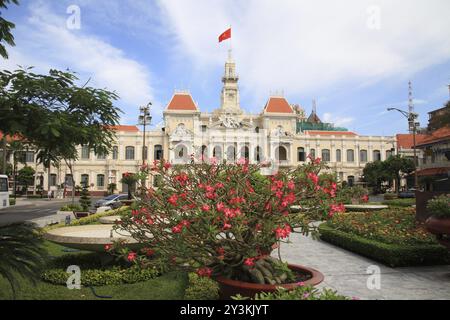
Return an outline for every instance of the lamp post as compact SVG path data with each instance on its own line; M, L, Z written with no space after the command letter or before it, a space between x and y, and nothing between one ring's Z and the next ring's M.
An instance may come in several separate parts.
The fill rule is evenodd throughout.
M150 114L150 109L153 103L149 102L146 106L141 106L140 109L140 114L138 119L139 123L139 124L143 126L143 137L142 158L142 165L144 166L146 162L146 153L148 158L148 149L146 146L146 125L150 125L152 118ZM142 182L142 186L144 189L145 185L145 178Z
M417 176L418 162L416 148L416 137L417 127L416 122L415 122L418 117L418 114L413 112L407 112L403 110L401 110L397 108L389 108L386 110L391 111L397 111L407 118L410 127L410 131L412 131L413 137L413 147L415 168L414 175L415 184L415 188L417 191L419 187L418 182L418 174Z

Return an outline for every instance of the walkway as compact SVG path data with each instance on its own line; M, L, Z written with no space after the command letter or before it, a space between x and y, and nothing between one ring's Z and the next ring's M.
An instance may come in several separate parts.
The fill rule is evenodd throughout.
M409 300L420 299L450 299L450 265L444 266L398 268L391 268L374 261L322 241L313 239L294 233L291 237L292 244L283 244L281 248L282 259L290 263L308 266L319 270L325 275L325 281L318 287L325 287L333 289L344 295L361 299ZM377 265L380 269L380 288L369 290L366 283L373 272L368 273L368 268Z

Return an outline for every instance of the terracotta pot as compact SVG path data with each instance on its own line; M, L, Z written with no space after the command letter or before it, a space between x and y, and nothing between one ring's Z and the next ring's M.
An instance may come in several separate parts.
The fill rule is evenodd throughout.
M220 298L224 300L229 300L233 296L239 294L243 296L253 298L257 293L266 292L272 292L276 291L278 287L282 287L288 290L295 289L299 285L295 283L277 285L259 284L239 281L237 280L232 280L221 276L214 279L219 283L220 291ZM322 273L315 269L302 266L289 264L288 266L291 270L303 273L307 273L311 275L311 279L304 281L305 285L315 286L319 284L323 281L324 277Z
M437 239L441 244L445 246L450 250L450 218L441 218L441 219L433 217L431 217L426 220L425 225L427 230L431 233L435 235L436 235Z

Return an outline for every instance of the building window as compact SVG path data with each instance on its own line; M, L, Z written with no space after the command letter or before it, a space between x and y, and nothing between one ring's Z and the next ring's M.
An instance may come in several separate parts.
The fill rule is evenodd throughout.
M342 160L341 154L341 150L339 149L337 149L336 152L336 162L341 162Z
M381 152L378 150L374 150L373 153L373 161L381 161Z
M316 157L315 149L310 149L310 155L311 159L315 159Z
M306 160L305 149L303 147L299 147L298 149L297 147L298 161L299 162L305 162Z
M348 149L347 152L347 162L354 162L354 150L350 149Z
M101 174L98 174L97 177L97 187L104 187L105 185L105 175Z
M114 146L113 148L112 155L113 160L118 160L118 155L119 153L118 146Z
M259 133L260 132L260 128L258 127L256 127L255 130L256 133Z
M330 162L331 161L330 156L330 150L328 149L323 149L322 152L322 160L326 162Z
M28 163L34 163L34 152L32 151L26 151L25 157L25 161Z
M50 186L56 186L57 184L57 175L55 174L51 174L50 179Z
M89 175L87 174L82 174L81 177L81 186L84 186L89 187Z
M349 188L350 187L354 186L355 181L355 177L353 176L348 176L347 180L348 184Z
M104 153L98 153L97 156L97 160L105 160L106 158L106 154Z
M236 158L236 151L234 146L229 146L227 149L227 161L231 161L234 162Z
M245 158L247 161L249 158L249 150L248 146L243 146L241 149L241 158Z
M202 162L208 159L208 150L206 145L202 145L201 152L201 158Z
M147 160L148 158L148 148L147 146L143 146L143 152L142 157L143 155L143 160Z
M163 158L163 150L161 145L155 145L154 156L154 160L162 160Z
M90 150L89 146L82 146L81 153L81 158L84 159L89 159L90 157Z
M275 149L275 156L276 160L281 161L286 161L287 159L287 151L285 147L281 146L280 146Z
M206 132L207 130L207 126L206 125L202 125L201 128L201 132Z
M135 158L135 148L132 146L127 146L126 149L125 160L134 160Z
M215 148L214 146L213 153L213 157L219 160L223 159L222 158L222 150L220 146L216 146Z
M391 150L387 150L386 153L386 159L388 159L393 155L393 151Z
M255 149L255 158L256 162L259 162L257 163L261 162L262 156L261 148L258 145Z
M367 150L360 150L360 162L367 162L367 154L368 156Z

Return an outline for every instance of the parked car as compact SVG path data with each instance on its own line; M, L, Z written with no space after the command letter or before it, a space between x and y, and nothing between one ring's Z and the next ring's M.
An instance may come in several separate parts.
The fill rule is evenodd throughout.
M127 200L128 198L128 194L114 194L99 200L95 202L95 208L97 208L103 206L109 206L114 209L119 207L122 205L121 200Z
M415 198L415 193L416 189L412 189L408 190L400 192L398 197L401 198Z

